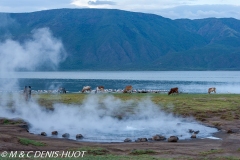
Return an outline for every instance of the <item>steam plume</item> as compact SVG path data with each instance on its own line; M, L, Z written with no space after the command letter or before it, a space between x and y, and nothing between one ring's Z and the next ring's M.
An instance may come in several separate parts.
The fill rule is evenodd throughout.
M28 70L33 71L44 66L46 68L56 69L59 63L65 60L67 55L64 49L63 45L60 40L54 38L52 34L48 28L43 28L32 31L32 35L31 39L26 40L22 43L11 39L8 39L1 43L0 44L0 77L6 77L10 74L15 74L11 72L21 70ZM4 90L10 90L17 87L17 80L4 80L0 82L0 88Z
M179 117L175 117L171 114L166 114L161 108L161 107L153 103L150 99L146 99L139 101L135 101L131 100L127 101L123 101L112 96L103 97L96 95L91 95L85 99L82 105L72 105L54 104L54 111L48 111L39 106L35 103L31 103L27 105L20 105L16 104L15 111L11 112L5 109L1 109L0 117L4 115L10 118L18 117L28 121L31 125L30 133L31 132L39 134L43 131L50 135L53 130L58 130L60 139L62 134L67 133L71 134L71 139L75 139L76 134L81 134L85 137L83 141L118 142L122 142L126 138L136 139L142 137L151 137L156 134L160 134L168 137L176 134L181 139L188 139L191 135L188 133L189 129L198 130L201 132L197 135L200 137L204 137L209 136L216 131L216 129L207 127L198 123L192 119L184 119Z

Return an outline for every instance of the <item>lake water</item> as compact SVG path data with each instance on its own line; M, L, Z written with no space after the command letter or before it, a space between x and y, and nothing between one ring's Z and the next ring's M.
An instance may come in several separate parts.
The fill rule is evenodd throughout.
M134 89L159 90L166 91L173 87L179 87L180 92L187 93L207 93L207 89L210 87L216 87L217 93L240 93L240 71L96 71L82 72L17 72L13 73L1 74L0 78L3 80L8 81L8 79L18 79L20 88L15 89L22 89L26 85L31 85L33 90L52 90L56 89L60 87L65 87L68 92L79 92L83 86L90 85L94 90L97 86L102 85L107 89L123 89L127 85L132 85Z

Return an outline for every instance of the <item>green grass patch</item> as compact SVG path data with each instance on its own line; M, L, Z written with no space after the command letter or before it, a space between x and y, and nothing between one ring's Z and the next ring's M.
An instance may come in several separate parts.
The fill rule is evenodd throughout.
M221 153L223 153L223 150L221 149L214 149L212 150L201 152L200 151L200 155L204 156L212 154Z
M172 160L174 159L166 158L159 158L148 155L136 155L138 156L132 155L109 155L111 154L107 155L87 155L87 152L83 157L77 158L60 158L58 159L65 160L81 159L84 160ZM43 159L50 160L56 160L56 158L45 158ZM41 159L37 159L35 160L39 160Z
M3 124L10 124L10 121L8 119L4 119L3 122Z
M213 159L215 160L240 160L239 158L231 156L226 156L228 157L225 156L223 157L217 157ZM207 160L209 160L209 158L204 158ZM210 158L212 159L214 158Z
M79 105L83 104L85 99L89 96L96 97L99 99L99 104L102 104L101 100L103 100L106 96L110 95L119 100L124 101L132 101L131 106L127 106L124 108L122 108L122 111L127 111L130 113L135 108L137 103L133 103L149 98L154 103L163 109L167 112L187 117L188 116L194 116L197 120L203 121L207 118L214 116L218 116L222 119L230 121L235 119L239 119L240 109L240 100L238 94L210 94L212 95L204 94L186 94L172 95L151 93L147 94L136 93L130 94L114 93L98 94L92 95L86 94L77 93L73 94L43 94L37 95L37 101L43 106L47 108L51 108L54 103L73 104ZM121 114L116 116L121 119Z
M146 149L147 150L138 150L134 149L136 150L132 150L130 154L137 155L150 154L155 154L156 152L155 151Z
M236 119L240 119L240 101L239 94L186 94L172 95L168 95L164 93L135 93L131 94L115 93L93 94L71 93L67 94L36 94L31 97L38 102L40 106L44 107L48 109L53 109L53 104L58 103L68 105L76 105L76 107L81 107L81 106L89 96L98 100L100 107L105 107L103 102L107 96L111 96L116 99L124 102L131 101L131 103L128 103L129 105L119 107L119 113L112 116L121 119L122 119L126 113L134 114L134 110L138 103L146 99L150 99L154 103L162 109L169 113L173 113L175 115L180 115L184 117L193 116L200 121L204 121L208 118L215 116L220 118L224 120L231 121ZM6 100L6 96L2 97L0 93L0 99Z
M133 156L129 155L131 156L121 155L113 155L97 156L90 156L92 155L83 157L83 160L171 160L173 159L162 158L158 158L148 155L141 155Z
M99 147L82 147L80 148L73 148L68 150L71 151L86 151L85 155L86 154L87 154L90 155L88 154L95 155L106 155L106 154L110 152L107 150L107 149Z
M0 123L6 125L12 125L17 124L24 123L24 121L19 119L20 120L14 119L0 119Z
M43 160L41 159L50 160L57 160L55 159L68 160L78 159L87 160L207 160L211 159L218 160L239 160L239 158L233 157L232 156L226 157L219 157L209 158L205 157L205 158L198 157L193 158L189 157L185 157L167 158L155 157L151 155L112 155L108 154L110 155L84 155L83 157L75 158L64 158L66 157L60 158L33 158L36 160ZM9 158L9 154L7 157L2 160L7 160L20 159L20 158ZM30 159L25 156L21 158L21 159ZM18 155L15 157L19 157L19 153Z
M26 138L17 138L19 139L19 143L21 143L23 145L28 145L41 146L46 146L46 144L44 143L33 140Z

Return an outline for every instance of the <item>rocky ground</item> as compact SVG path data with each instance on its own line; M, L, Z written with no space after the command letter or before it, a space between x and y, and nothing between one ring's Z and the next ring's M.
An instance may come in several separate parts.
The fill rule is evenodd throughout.
M212 159L216 159L220 157L226 157L229 159L240 159L240 120L236 120L230 121L222 120L216 117L211 117L206 120L206 125L211 124L208 122L214 121L220 124L218 127L220 130L215 136L222 139L218 140L210 139L201 139L183 140L176 142L159 141L139 142L108 143L103 143L83 142L72 140L56 138L47 137L39 135L36 135L29 133L24 122L7 121L3 119L0 120L0 154L4 151L65 151L78 148L87 147L100 147L106 150L106 154L121 155L129 155L135 150L146 150L155 151L151 155L155 157L167 158L186 159L199 159L203 158ZM19 137L26 138L40 142L47 144L44 146L24 145L19 142Z

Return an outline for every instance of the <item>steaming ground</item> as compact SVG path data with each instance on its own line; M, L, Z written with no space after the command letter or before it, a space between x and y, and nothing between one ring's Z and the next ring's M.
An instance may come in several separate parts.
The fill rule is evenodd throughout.
M190 139L191 134L190 134L188 129L199 130L198 138L201 138L210 136L217 131L216 129L204 126L191 119L185 119L180 117L176 117L171 114L166 113L149 99L138 101L123 101L112 96L90 95L84 101L81 105L72 105L54 104L54 110L48 110L33 101L28 103L21 101L20 97L14 104L12 108L6 107L1 104L0 109L0 117L13 118L21 118L30 123L31 127L29 131L38 135L42 132L46 132L48 136L51 136L51 132L56 130L59 134L58 137L62 139L62 134L69 133L71 139L75 139L76 134L81 134L85 137L82 141L114 142L123 142L124 139L129 138L133 140L144 137L149 138L157 134L160 134L168 138L170 136L175 135L182 139Z

